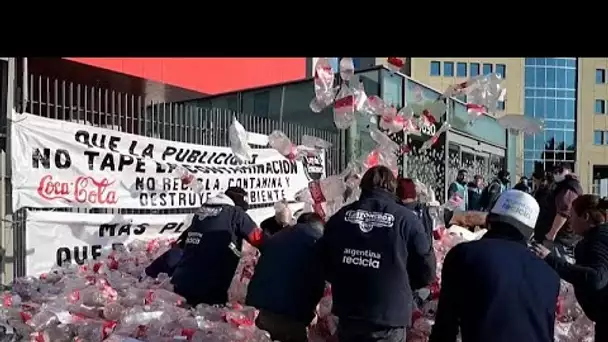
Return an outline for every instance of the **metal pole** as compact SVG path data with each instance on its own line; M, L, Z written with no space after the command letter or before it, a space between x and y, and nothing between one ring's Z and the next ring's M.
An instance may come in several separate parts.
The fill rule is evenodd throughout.
M408 153L403 153L402 156L402 167L403 173L402 177L409 177L408 171L407 168L408 157ZM403 134L403 144L404 146L408 146L408 134L404 129Z
M284 106L285 94L286 90L286 86L282 86L281 95L280 109L279 124L283 125L282 124L283 122Z
M402 108L403 107L407 106L407 93L409 84L410 80L400 75L398 76L402 78L401 83L401 93L400 95L402 100L400 104ZM408 177L408 172L407 167L408 163L408 153L402 153L402 170L403 172L402 177ZM403 146L408 146L408 133L403 129Z
M448 198L448 194L449 184L448 180L449 166L449 140L451 129L450 129L445 132L444 158L444 199L447 203ZM446 98L446 121L450 122L451 116L450 118L451 112L451 104L453 103L450 98Z
M24 106L22 109L24 111L26 110L25 106L28 102L29 96L29 89L28 62L28 58L23 58L22 83L22 102Z
M15 63L15 58L9 58L5 75L6 83L5 103L3 107L6 109L6 138L5 150L1 152L4 155L0 159L0 192L4 197L4 204L0 206L0 242L3 250L2 261L2 271L0 274L0 283L6 284L12 281L14 273L14 258L13 238L12 199L8 197L8 189L10 188L11 136L11 128L14 109Z

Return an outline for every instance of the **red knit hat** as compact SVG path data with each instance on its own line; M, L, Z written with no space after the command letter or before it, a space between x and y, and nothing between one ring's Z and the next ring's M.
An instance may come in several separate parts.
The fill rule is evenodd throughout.
M417 197L416 188L415 184L411 178L399 178L398 181L398 185L396 191L397 196L402 200L409 199L416 199Z

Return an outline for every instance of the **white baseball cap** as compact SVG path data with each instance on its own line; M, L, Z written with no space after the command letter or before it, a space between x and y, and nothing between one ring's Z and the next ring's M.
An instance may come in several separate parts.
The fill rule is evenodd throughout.
M500 221L511 225L518 229L525 237L531 235L535 227L539 214L540 209L537 201L529 194L519 190L511 189L502 193L491 210L487 221Z

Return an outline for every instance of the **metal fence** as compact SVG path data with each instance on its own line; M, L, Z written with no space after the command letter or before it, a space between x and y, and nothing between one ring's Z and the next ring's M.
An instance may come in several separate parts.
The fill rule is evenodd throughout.
M31 74L20 81L22 88L17 85L14 107L19 111L50 118L117 130L123 132L168 140L202 145L229 146L228 129L234 115L248 131L267 135L274 130L280 130L287 134L295 143L299 143L303 135L316 136L332 143L332 148L326 153L326 163L329 174L341 171L345 164L345 157L341 150L343 144L339 133L321 130L290 123L277 121L222 109L200 108L181 104L161 103L147 103L142 97L50 78L44 76ZM26 221L25 207L12 215L12 256L14 277L25 275L25 258L27 254L25 240ZM70 208L58 208L52 210L74 212L138 214L164 214L189 213L193 209L174 209L154 210L132 209ZM5 186L5 195L5 207L10 208L11 186ZM3 241L8 256L9 244ZM3 150L9 149L10 143L3 145ZM2 164L10 166L9 160Z

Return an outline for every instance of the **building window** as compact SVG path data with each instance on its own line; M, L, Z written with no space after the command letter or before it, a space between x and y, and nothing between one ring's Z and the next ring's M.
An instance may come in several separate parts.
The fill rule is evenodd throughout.
M499 110L503 110L504 111L506 107L505 102L506 101L498 101L497 105L497 109Z
M438 61L431 61L430 64L430 75L433 76L440 76L441 73L440 68L440 62Z
M457 63L457 68L456 73L457 71L457 77L467 77L467 64L465 63L459 63L461 62Z
M596 84L601 84L606 83L606 70L602 69L596 69Z
M397 75L393 75L389 72L384 70L382 72L382 92L383 90L382 98L386 104L390 106L394 106L400 108L403 106L403 77Z
M480 64L478 63L471 63L470 66L470 75L471 77L478 76L480 73Z
M444 62L444 76L454 77L454 63L452 62Z
M493 65L491 64L483 64L483 75L487 75L492 73L493 71Z
M502 79L506 78L506 65L502 64L497 64L496 67L496 72Z
M605 101L603 100L596 99L595 102L595 113L598 114L605 114Z
M595 130L594 133L594 144L596 145L600 145L604 144L604 132L599 130Z
M269 99L270 101L269 91L260 91L262 92L255 93L254 96L254 103L253 114L257 116L268 117L269 115Z

